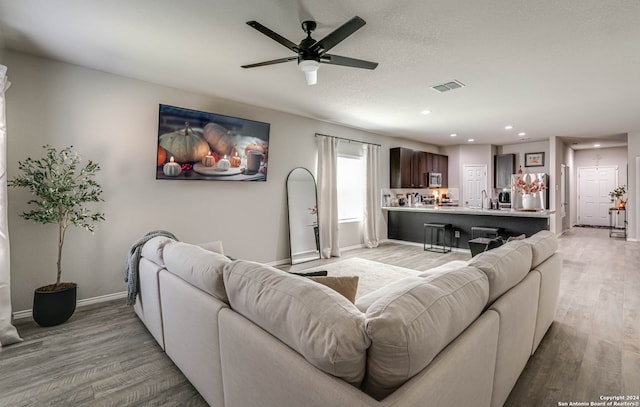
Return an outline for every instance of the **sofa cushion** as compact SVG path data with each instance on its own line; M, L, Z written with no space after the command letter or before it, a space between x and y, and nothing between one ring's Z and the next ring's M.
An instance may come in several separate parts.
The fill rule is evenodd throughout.
M484 252L475 257L469 262L469 266L476 267L481 270L487 275L489 282L489 298L488 303L491 303L522 280L530 270L532 254L530 245L521 240L519 241L513 241L489 251Z
M176 243L166 246L164 250L164 258L167 270L200 289L222 301L228 303L228 300L224 285L223 276L223 267L231 261L223 255L210 251L204 249L198 246L181 242Z
M151 239L144 244L141 250L141 256L146 258L151 261L161 266L165 264L164 262L163 251L166 245L171 244L177 242L172 239L165 236L158 236Z
M354 303L357 291L359 276L312 276L308 277L313 281L326 286L332 289L347 298L350 302Z
M535 268L556 252L558 248L558 244L557 239L553 232L547 230L543 230L526 239L523 242L530 244L532 249L532 260L531 269Z
M376 301L387 293L389 286L396 283L402 279L399 279L358 298L355 304L358 309L363 312L366 312L369 307ZM455 260L417 274L418 277L426 277L435 274L449 272L467 266L468 262L469 261Z
M434 273L425 277L407 277L388 286L385 294L372 304L366 312L366 331L372 342L367 359L367 380L363 387L368 394L379 400L385 397L427 366L433 358L479 316L486 304L489 290L487 276L477 269L470 266L444 273Z
M371 345L364 328L364 315L344 297L326 286L311 281L262 264L238 260L224 267L224 279L230 305L237 312L277 338L299 353L310 363L322 371L338 377L356 386L360 385L365 373L366 349Z
M440 273L444 273L459 269L468 266L469 261L459 260L454 260L433 268L427 270L417 275L420 277L427 277L433 274Z

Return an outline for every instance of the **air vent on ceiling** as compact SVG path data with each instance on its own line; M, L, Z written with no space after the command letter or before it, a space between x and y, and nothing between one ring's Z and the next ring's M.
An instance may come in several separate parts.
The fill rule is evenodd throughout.
M441 93L445 92L464 87L466 85L456 80L454 80L449 82L442 84L431 86L431 88Z

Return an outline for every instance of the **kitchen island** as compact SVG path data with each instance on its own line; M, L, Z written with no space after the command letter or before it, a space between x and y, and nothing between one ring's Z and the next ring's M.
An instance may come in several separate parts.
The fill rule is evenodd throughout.
M500 228L504 229L504 237L513 236L524 234L528 237L540 231L549 229L549 218L555 211L548 210L526 211L511 209L479 209L459 207L419 206L400 206L398 207L383 207L382 209L388 212L388 238L419 243L423 243L424 235L423 224L428 223L436 223L451 224L454 232L453 247L469 249L468 242L471 238L471 228L475 226Z

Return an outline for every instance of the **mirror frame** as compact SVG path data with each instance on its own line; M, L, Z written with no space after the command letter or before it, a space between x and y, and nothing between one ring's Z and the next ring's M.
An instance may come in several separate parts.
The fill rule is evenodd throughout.
M311 171L303 167L296 167L291 170L287 176L286 182L287 202L288 222L289 244L290 262L292 265L315 260L320 259L320 250L318 240L319 236L319 232L314 231L316 242L316 247L315 254L310 254L302 258L294 259L292 236L292 223L291 202L290 179L293 173L296 171L302 170L307 172L313 182L315 196L314 197L316 208L317 208L317 186L315 178L311 172ZM317 209L315 217L316 228L319 228Z

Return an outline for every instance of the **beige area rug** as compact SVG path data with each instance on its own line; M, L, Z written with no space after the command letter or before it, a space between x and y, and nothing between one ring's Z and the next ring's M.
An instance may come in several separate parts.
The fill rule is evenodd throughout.
M418 271L359 258L352 258L319 266L304 270L306 272L313 271L326 270L329 276L358 276L359 278L356 299L390 283L405 277L419 274L422 271Z

